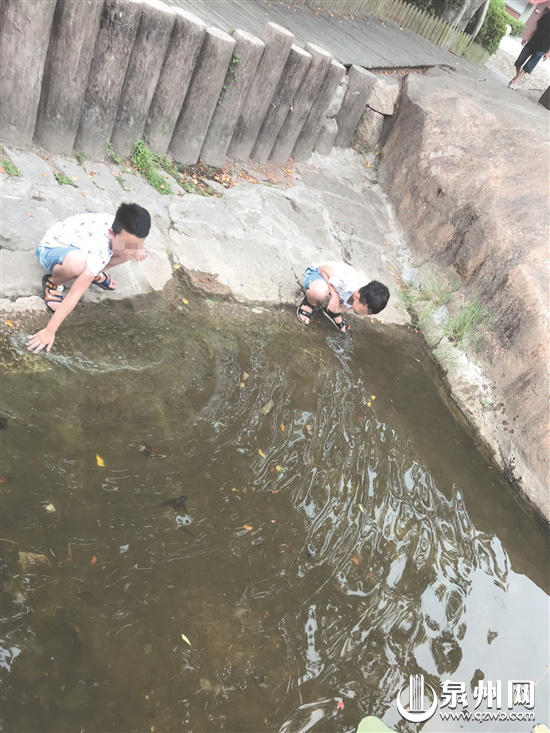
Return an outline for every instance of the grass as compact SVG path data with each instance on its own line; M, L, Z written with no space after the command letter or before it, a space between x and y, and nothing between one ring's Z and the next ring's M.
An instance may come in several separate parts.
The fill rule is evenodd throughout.
M58 183L58 184L63 185L70 185L74 187L76 187L75 183L68 177L60 172L58 171L54 171L54 176Z
M482 307L476 294L471 301L466 304L457 316L448 318L444 326L444 332L448 339L453 342L459 342L463 340L467 334L469 335L473 328L488 317L487 313Z
M0 148L1 153L0 156L0 167L3 171L0 171L6 173L8 176L17 177L23 176L20 171L13 163L10 158L6 155L4 149Z
M221 92L220 97L221 98L227 89L230 84L237 80L238 72L238 66L243 63L241 58L238 53L234 53L231 58L228 67L222 88Z
M420 295L422 299L431 301L436 309L449 302L453 293L457 291L460 286L460 282L456 280L449 284L449 283L442 279L437 277L434 273L429 273L422 284Z
M164 195L173 195L173 191L170 185L159 171L159 160L161 156L153 154L143 140L137 140L134 145L134 150L131 158L131 162L154 189Z
M85 154L81 151L77 151L76 154L76 158L78 165L83 166L86 160Z
M115 152L111 142L109 140L106 145L106 151L109 158L116 164L120 165L124 162L122 160Z

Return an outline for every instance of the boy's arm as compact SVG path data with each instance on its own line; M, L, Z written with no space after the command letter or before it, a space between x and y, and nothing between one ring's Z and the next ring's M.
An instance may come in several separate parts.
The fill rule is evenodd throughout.
M45 347L47 351L50 351L55 339L56 333L59 327L66 317L70 314L90 285L94 276L87 266L82 273L75 279L73 284L68 293L54 313L46 327L28 338L27 348L36 354Z

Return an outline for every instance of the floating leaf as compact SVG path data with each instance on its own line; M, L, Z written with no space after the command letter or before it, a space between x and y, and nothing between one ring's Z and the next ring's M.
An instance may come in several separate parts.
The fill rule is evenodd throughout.
M278 465L275 466L275 467L278 472L283 472L284 470L282 466Z
M264 458L266 457L264 452L260 449L259 448L258 452L261 457Z
M337 704L337 710L345 709L344 708L344 702L340 700Z
M248 531L250 531L254 528L250 525L243 525L243 528Z
M5 325L10 327L14 327L15 325L14 321L9 319L5 321Z
M263 406L260 410L260 414L266 415L273 409L274 405L274 404L273 400L271 400Z
M367 402L367 406L370 407L371 407L372 403L371 402Z
M359 504L359 508L362 513L366 512L365 511L365 510L362 504Z
M101 456L98 454L96 454L96 461L98 466L100 467L104 467L105 465L105 463Z
M273 489L271 493L275 494L279 493L279 489L275 489L274 491ZM276 520L271 520L274 521Z
M357 567L360 563L360 562L358 558L353 556L352 561Z
M243 372L242 376L242 380L245 381L249 378L249 374L245 372Z
M95 565L97 562L97 557L95 554L91 559L90 564Z
M56 511L55 507L51 502L44 506L44 510L49 513L52 513Z
M375 395L371 395L371 399L374 400L376 399L376 396Z
M181 637L192 649L192 645L190 641L186 635L182 633L181 636Z
M306 423L306 427L305 425L307 431L311 431L312 427L311 425L307 424Z
M280 428L283 433L285 430L285 426L283 425L281 425Z
M190 304L189 303L189 300L185 298L182 298L182 302L186 305Z
M244 388L245 387L245 383L243 382L241 382L240 385L241 388Z

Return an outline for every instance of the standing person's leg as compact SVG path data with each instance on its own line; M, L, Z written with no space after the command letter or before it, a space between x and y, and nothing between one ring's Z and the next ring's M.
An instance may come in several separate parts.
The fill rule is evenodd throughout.
M305 272L303 284L305 295L297 309L297 318L305 325L309 325L310 319L317 304L324 301L329 293L328 285L320 273L319 269L308 267Z
M522 78L524 77L526 73L530 73L539 61L542 53L537 52L533 53L527 43L523 48L515 63L516 75L508 84L509 88L514 89Z

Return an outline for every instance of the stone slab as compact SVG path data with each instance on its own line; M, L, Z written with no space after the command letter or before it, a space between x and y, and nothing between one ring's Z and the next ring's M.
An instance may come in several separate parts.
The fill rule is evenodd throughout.
M144 131L145 136L154 152L166 154L179 115L183 104L206 31L206 24L192 13L176 8L176 18L155 91L148 113Z
M235 41L232 36L214 27L209 27L206 32L196 67L196 72L193 76L170 143L169 154L181 164L194 164L198 161L205 138L221 92L235 45Z
M116 118L111 137L112 145L117 154L123 156L129 155L132 150L134 142L142 138L148 113L157 85L172 32L176 16L173 10L158 0L142 0L141 15L128 68L118 102Z
M400 87L400 80L390 77L384 77L378 76L376 81L367 100L368 106L375 111L384 115L393 115L395 106L399 95Z
M352 66L348 72L348 85L341 108L336 118L338 125L338 134L335 141L335 146L343 148L349 145L362 114L367 100L376 81L376 77L367 70L357 66Z
M334 141L338 132L338 126L335 119L326 119L321 127L315 146L315 151L322 155L328 155L334 146Z
M217 104L202 147L200 157L206 164L219 167L223 164L244 102L255 74L257 67L265 46L264 42L255 36L237 29L233 35L236 43L233 56L238 59L238 63L233 64Z
M264 50L248 93L244 101L228 151L229 156L237 160L247 160L249 157L277 86L292 45L294 37L288 30L273 23L267 23L260 36L265 45Z
M31 145L36 121L50 32L56 4L54 0L4 0L0 5L0 86L2 101L0 108L0 133L2 142L27 147Z
M375 148L380 138L385 116L367 107L364 112L354 134L354 141L359 144L368 148Z
M46 61L34 138L37 143L52 153L71 154L78 127L94 45L99 27L102 4L91 0L82 0L78 3L71 0L58 0L55 10Z

